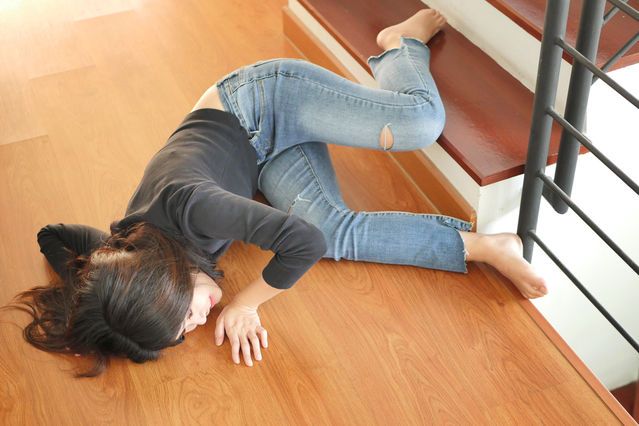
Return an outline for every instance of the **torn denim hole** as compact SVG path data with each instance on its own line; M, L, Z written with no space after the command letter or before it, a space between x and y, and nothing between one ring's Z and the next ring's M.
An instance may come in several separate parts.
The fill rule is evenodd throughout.
M380 134L380 146L382 146L383 150L386 151L392 148L394 141L393 135L390 128L391 123L387 123L382 130Z

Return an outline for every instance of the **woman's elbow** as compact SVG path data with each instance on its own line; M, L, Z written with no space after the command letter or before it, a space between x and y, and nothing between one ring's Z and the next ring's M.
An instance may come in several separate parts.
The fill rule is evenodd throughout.
M315 257L318 260L324 256L328 249L326 239L322 231L318 228L312 225L312 226L309 238L312 242L311 246Z

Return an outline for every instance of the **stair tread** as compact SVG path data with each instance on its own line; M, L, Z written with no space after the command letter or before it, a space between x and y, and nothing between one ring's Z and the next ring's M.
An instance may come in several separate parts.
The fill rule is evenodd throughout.
M534 37L541 41L545 11L547 0L489 0L487 1ZM635 34L639 31L639 22L635 21L620 10L609 22L604 25L600 39L599 48L596 63L601 67ZM571 45L575 46L583 0L572 0L570 3L569 14L566 32L566 39ZM611 69L621 68L632 64L639 63L639 44L635 44ZM627 4L639 10L639 0L630 0ZM567 53L563 56L567 61L572 62L572 57ZM612 5L608 3L606 8L607 12Z
M479 185L483 186L523 174L528 142L533 102L533 94L483 52L450 26L446 27L428 43L431 53L431 70L444 103L447 120L443 133L438 142ZM390 0L382 0L372 3L362 0L351 0L347 3L336 0L300 0L300 2L362 66L370 72L366 61L369 56L380 54L380 50L375 41L377 33L384 27L395 24L423 8L424 4L418 0L407 0L397 3ZM556 162L559 136L559 127L554 125L548 161L548 165Z

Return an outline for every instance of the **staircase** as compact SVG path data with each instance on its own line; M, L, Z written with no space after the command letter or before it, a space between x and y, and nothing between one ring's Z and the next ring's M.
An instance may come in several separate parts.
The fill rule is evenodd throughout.
M546 1L492 0L487 1L431 0L424 3L417 0L392 1L388 0L289 0L289 6L284 8L284 32L291 41L308 59L345 77L371 87L377 87L366 62L367 57L381 53L375 42L375 36L380 29L398 22L426 6L437 8L447 17L449 25L430 41L431 69L446 108L448 122L438 143L422 151L389 153L430 199L440 213L455 216L474 222L476 231L491 233L516 228L516 214L519 204L531 122L533 98L545 6ZM597 65L604 65L625 42L638 32L639 25L620 12L613 15L602 36ZM566 351L566 359L576 368L573 372L587 380L593 391L609 408L622 423L633 424L633 420L580 360ZM571 64L566 56L563 63L556 109L563 112ZM574 44L581 1L572 1L566 40ZM633 46L611 69L618 69L639 63L639 46ZM554 126L547 165L555 164L558 152L559 128ZM544 327L542 317L532 309L531 314ZM555 344L559 347L566 344L556 335ZM638 2L630 0L629 5L638 8Z
M487 0L490 4L507 16L524 30L536 39L541 41L546 0ZM609 21L602 31L596 63L599 67L603 67L613 56L623 44L637 33L637 24L630 22L625 14L608 10ZM577 37L579 15L584 0L571 1L566 39L574 47ZM635 44L630 50L624 53L619 61L608 69L612 70L622 68L639 62L639 45ZM639 4L636 0L627 3L636 9ZM565 53L564 59L572 63L572 58Z

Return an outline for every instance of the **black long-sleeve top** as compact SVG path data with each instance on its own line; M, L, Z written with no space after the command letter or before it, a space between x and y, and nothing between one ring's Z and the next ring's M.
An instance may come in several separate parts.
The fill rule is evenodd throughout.
M146 167L141 181L128 204L124 218L111 225L111 231L116 232L140 221L146 221L173 235L182 237L204 252L214 261L227 251L233 240L241 240L275 253L262 272L263 279L272 287L282 289L290 288L326 251L326 241L318 228L302 219L253 200L257 190L258 169L256 152L249 142L248 135L235 115L221 110L205 108L190 112L169 138L167 142L152 158ZM64 275L64 262L69 257L62 247L66 247L78 254L88 254L102 243L109 235L94 228L72 225L56 224L42 228L38 235L41 251L59 274Z

